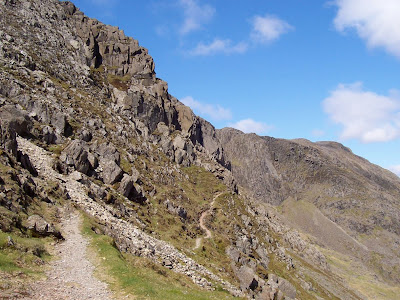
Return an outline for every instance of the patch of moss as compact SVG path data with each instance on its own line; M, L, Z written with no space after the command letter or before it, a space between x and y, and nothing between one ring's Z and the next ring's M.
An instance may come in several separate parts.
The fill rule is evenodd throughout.
M126 91L128 90L130 85L130 81L132 77L130 75L120 76L115 75L111 74L108 74L107 77L108 82L116 88L122 91Z

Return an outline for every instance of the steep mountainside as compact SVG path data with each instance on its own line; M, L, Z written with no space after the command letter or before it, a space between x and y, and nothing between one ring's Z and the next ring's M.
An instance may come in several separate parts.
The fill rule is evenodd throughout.
M227 159L232 165L232 174L239 184L252 194L258 201L270 203L279 207L293 225L316 238L322 245L347 255L358 257L386 279L398 284L400 280L400 231L400 179L390 172L370 163L366 160L353 154L351 150L336 142L324 142L312 143L304 139L286 140L243 133L233 129L225 128L216 132L223 146Z
M287 141L242 134L231 129L216 131L210 123L194 115L191 109L169 94L167 83L156 77L154 62L145 49L119 29L89 18L71 3L54 0L0 0L0 295L32 297L32 283L43 271L50 257L50 249L64 238L59 218L64 207L76 207L85 218L83 231L92 238L99 271L114 293L134 298L167 299L228 299L234 297L262 299L360 299L382 295L389 299L396 299L398 279L399 215L399 181L391 174L371 165L337 144L329 143L314 145L305 141ZM366 270L372 290L348 280L344 263L348 257ZM307 222L310 215L324 227ZM278 210L269 204L278 205Z

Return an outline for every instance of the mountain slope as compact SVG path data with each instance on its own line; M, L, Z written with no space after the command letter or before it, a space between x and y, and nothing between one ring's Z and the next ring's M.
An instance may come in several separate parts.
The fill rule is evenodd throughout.
M232 172L237 182L253 195L258 201L270 203L279 207L292 225L313 236L318 243L343 254L360 259L386 280L396 284L400 282L398 265L400 265L399 255L400 201L400 179L390 172L370 163L366 160L353 154L351 150L337 143L331 142L312 143L306 140L286 140L267 137L260 137L253 134L245 134L233 129L226 128L217 131L217 136L221 142L227 159L232 165Z
M319 145L318 151L299 142L283 141L265 143L269 139L251 136L254 140L235 141L243 153L234 153L230 142L243 135L237 131L234 136L230 130L216 131L210 123L194 115L190 109L168 93L167 83L156 77L154 62L145 49L119 29L89 18L71 3L54 0L1 0L0 5L0 221L1 231L0 258L12 257L0 265L2 282L0 292L12 290L21 270L27 274L23 293L29 296L29 281L42 271L48 257L45 249L55 242L63 242L58 215L60 208L72 204L91 220L90 233L97 240L112 241L97 250L115 246L118 254L112 258L126 266L123 270L143 270L142 266L151 265L158 280L154 285L169 285L171 277L181 296L188 290L209 290L203 297L212 299L236 296L259 299L363 299L359 288L349 285L344 274L337 272L327 251L342 251L332 246L291 229L290 224L301 229L306 226L290 219L286 221L271 204L281 204L285 216L298 212L309 215L308 204L293 210L299 202L291 203L290 196L305 197L311 182L317 190L324 184L332 197L344 188L352 190L342 182L362 182L368 192L376 187L372 181L378 181L382 193L371 194L371 204L375 211L393 212L390 218L377 219L390 243L396 242L397 232L391 228L397 221L397 184L392 177L377 168L362 175L362 160L349 154L339 169L331 161L341 160L341 153L326 145ZM351 219L348 213L342 221L333 220L323 209L329 201L324 195L323 201L312 203L312 213L335 232L340 231L350 243L363 248L352 232L345 232ZM142 283L146 280L127 279L126 271L108 273L110 285L123 294L142 290L143 286L130 287L120 282ZM328 165L321 171L310 172L312 163L302 164L304 156L286 155L287 143L297 151L321 155L319 163ZM354 159L360 167L328 181L324 172L348 170ZM391 266L380 260L397 257L391 252L375 261L377 267ZM256 153L248 152L248 141L257 144ZM267 185L269 201L264 201L262 185ZM238 188L238 184L257 192L252 194ZM40 220L46 226L38 226L31 220ZM148 297L155 299L162 294L155 292ZM106 261L102 261L104 270L110 269ZM386 201L374 201L378 194ZM353 218L358 224L364 224L361 218ZM246 159L260 162L261 168ZM6 241L8 236L17 243ZM246 166L255 167L252 173ZM277 155L271 161L271 152Z

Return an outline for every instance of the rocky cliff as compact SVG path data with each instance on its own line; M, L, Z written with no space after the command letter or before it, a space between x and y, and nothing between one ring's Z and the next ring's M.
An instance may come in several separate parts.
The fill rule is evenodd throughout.
M169 94L167 83L156 77L154 62L144 47L119 29L89 18L70 2L22 0L0 0L0 233L0 253L27 259L7 262L17 270L27 270L34 261L40 273L45 249L36 243L48 245L62 240L62 228L58 228L59 209L72 204L93 220L92 232L110 237L127 265L135 257L142 262L151 261L165 278L180 276L174 283L180 289L189 278L191 289L217 290L228 291L228 295L259 299L361 299L365 290L350 282L332 263L339 253L353 257L376 276L374 283L384 280L396 281L398 254L398 208L399 182L393 175L367 163L338 144L328 143L315 145L305 141L287 141L248 135L229 129L218 131L208 122L194 115L191 109ZM301 221L312 215L338 240L347 242L343 249L326 237L326 231L315 231L316 225ZM18 274L4 268L0 274L5 284L0 285L0 292L14 287ZM117 282L120 274L112 273L110 283ZM383 245L373 245L372 239L378 237ZM29 296L29 285L19 289ZM372 256L362 260L363 252ZM356 235L364 233L364 241ZM22 239L30 246L22 247ZM219 298L211 292L210 299ZM363 218L364 213L375 217ZM278 210L269 204L279 205Z

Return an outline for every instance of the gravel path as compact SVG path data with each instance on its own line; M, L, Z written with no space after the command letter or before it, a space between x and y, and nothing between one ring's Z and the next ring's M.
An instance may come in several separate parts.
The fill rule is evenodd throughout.
M215 195L211 203L210 204L210 208L202 213L199 220L199 224L200 228L204 230L206 233L205 238L207 239L212 237L212 232L205 226L204 221L207 216L208 215L209 215L217 198L224 193L222 193L222 192L216 195ZM198 249L201 245L202 239L204 238L200 237L196 239L196 244L193 250Z
M30 297L23 299L47 299L51 300L66 299L113 299L106 285L93 276L94 267L87 257L88 240L80 233L80 216L75 212L66 213L62 221L63 234L65 241L56 245L53 254L60 258L50 263L50 270L46 273L47 279L43 281L36 282L32 287L32 293Z
M44 180L56 180L65 188L70 197L69 201L77 205L89 215L100 220L110 229L113 238L122 245L122 251L130 253L137 256L146 257L157 263L162 264L166 262L172 263L172 271L188 276L195 283L200 286L207 289L212 289L214 284L218 284L231 293L236 296L244 296L240 289L211 272L206 268L187 256L165 241L159 240L145 233L128 221L115 217L115 213L114 208L101 202L97 202L87 196L87 187L77 181L77 175L82 176L76 171L68 175L58 174L52 167L54 162L51 153L33 144L29 141L21 137L17 137L18 145L18 149L29 156L30 161ZM109 299L109 295L101 296L83 294L75 298L80 292L70 296L56 298L51 292L48 292L49 297L40 297L41 293L36 294L38 299ZM40 289L43 294L46 287L46 283ZM78 282L78 286L83 285L85 282ZM55 285L50 280L47 285ZM88 289L84 286L80 291ZM87 288L93 289L91 285ZM214 200L219 196L217 195Z

